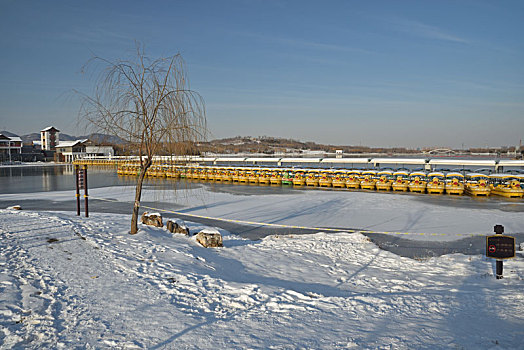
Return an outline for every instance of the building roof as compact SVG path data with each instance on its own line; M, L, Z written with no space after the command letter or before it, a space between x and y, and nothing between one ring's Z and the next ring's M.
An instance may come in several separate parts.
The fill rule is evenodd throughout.
M8 136L0 133L0 139L5 140L9 140L15 142L22 142L22 139L20 137L16 136Z
M88 139L79 139L81 140L67 141L63 141L58 143L60 144L56 145L56 148L65 147L73 147L80 143L84 143L88 141Z
M52 126L48 126L50 127L47 127L40 131L42 132L47 131L54 130L58 132L59 132L59 130Z

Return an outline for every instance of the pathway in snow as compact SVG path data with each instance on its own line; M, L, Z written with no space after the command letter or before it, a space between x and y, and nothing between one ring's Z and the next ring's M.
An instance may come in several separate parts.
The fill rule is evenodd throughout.
M506 263L505 279L498 281L493 278L493 263L481 256L450 255L424 260L403 258L381 250L360 234L318 234L303 236L271 236L257 242L248 241L223 231L225 249L204 249L191 238L174 236L163 229L145 228L136 236L127 235L128 216L94 214L90 219L77 218L66 213L21 212L0 210L0 326L0 348L20 347L83 348L87 347L148 348L312 348L441 347L492 348L497 343L504 347L517 348L523 345L524 313L524 261L520 257ZM196 224L190 224L193 232L203 228Z

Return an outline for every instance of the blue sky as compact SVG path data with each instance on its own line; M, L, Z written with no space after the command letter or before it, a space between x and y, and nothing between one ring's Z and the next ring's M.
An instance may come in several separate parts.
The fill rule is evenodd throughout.
M240 135L265 135L344 145L427 147L464 147L517 145L524 133L524 1L284 1L256 0L204 1L0 1L0 128L24 135L52 125L69 134L82 134L77 118L79 104L71 89L91 92L95 80L81 73L81 67L94 54L109 58L127 57L133 53L135 39L142 42L151 57L166 56L180 52L186 62L191 87L202 95L205 100L211 139Z

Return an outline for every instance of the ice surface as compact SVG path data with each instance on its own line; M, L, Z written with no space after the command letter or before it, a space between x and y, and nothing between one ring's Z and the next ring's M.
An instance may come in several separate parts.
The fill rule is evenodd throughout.
M496 199L480 200L467 197L453 199L441 202L439 196L349 191L296 191L291 194L281 195L277 194L249 196L230 193L213 192L209 188L156 191L146 187L142 197L142 201L170 203L182 213L236 220L311 227L337 227L384 232L413 233L402 238L425 240L455 240L471 234L483 235L492 233L494 224L501 224L505 226L505 232L523 233L524 221L524 200L504 201ZM90 198L130 202L134 201L134 187L119 186L90 189ZM24 199L63 201L74 199L74 191L60 191L23 194L0 194L0 200L13 202ZM157 207L145 210L159 211Z

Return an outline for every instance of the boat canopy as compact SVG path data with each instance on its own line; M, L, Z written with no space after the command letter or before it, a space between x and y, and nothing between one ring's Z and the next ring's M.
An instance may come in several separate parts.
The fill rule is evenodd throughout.
M392 171L388 170L385 170L378 172L379 177L381 175L392 175L393 173Z
M487 178L485 179L489 178L489 176L484 174L476 173L469 173L465 175L467 176L465 177L473 179L476 178Z
M418 171L414 171L416 172L413 172L409 175L412 176L420 176L425 177L426 175L426 173L424 172Z
M460 174L462 173L454 172L449 172L451 173L447 173L446 176L448 178L457 177L464 178L464 175Z
M444 179L445 175L443 173L439 172L431 172L433 173L429 173L428 176L429 177L443 177Z
M507 180L511 179L520 180L524 179L524 176L520 175L502 174L492 174L488 176L494 179L502 179Z
M409 175L407 171L397 171L393 173L394 176L398 176L400 175L407 176Z

